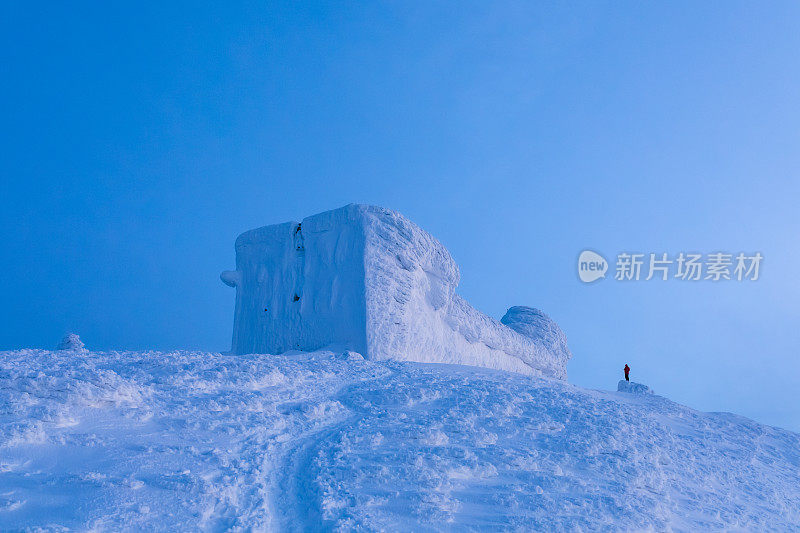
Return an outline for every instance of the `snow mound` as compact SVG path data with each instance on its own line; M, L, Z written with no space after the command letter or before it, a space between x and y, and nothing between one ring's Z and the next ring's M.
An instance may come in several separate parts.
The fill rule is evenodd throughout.
M79 359L64 351L26 350L0 353L0 530L5 531L352 531L598 531L800 531L800 435L729 414L698 412L655 395L637 396L583 389L561 381L464 366L366 360L355 364L334 351L283 355L229 355L188 351L88 353Z
M647 386L643 384L628 381L623 379L618 382L618 392L624 392L636 394L653 394L653 391Z
M243 233L236 239L236 270L221 273L222 282L236 288L232 351L237 354L258 353L281 353L291 350L309 351L327 347L356 351L373 360L404 360L471 365L564 379L570 354L564 334L556 324L540 311L525 307L511 307L502 323L479 312L454 292L461 278L458 266L442 243L398 213L378 207L353 204L306 218L301 223L291 222L263 227Z
M500 322L521 334L540 343L552 354L565 365L571 357L571 353L568 348L566 336L556 322L543 312L534 308L522 306L510 307Z
M77 352L81 352L85 351L85 346L77 334L73 333L69 333L65 335L57 347L57 350L61 350Z

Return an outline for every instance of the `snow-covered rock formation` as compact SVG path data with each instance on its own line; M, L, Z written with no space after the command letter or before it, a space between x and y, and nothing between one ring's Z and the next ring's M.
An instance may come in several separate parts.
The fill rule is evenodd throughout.
M634 382L631 382L623 379L618 382L618 392L624 392L636 394L653 394L653 391L646 385Z
M56 349L61 350L77 352L81 352L86 351L85 346L78 335L74 333L69 333L64 336L59 344Z
M565 379L569 352L564 334L556 324L540 311L524 307L512 307L500 323L476 310L454 292L460 280L459 268L441 243L400 214L380 207L353 204L306 218L301 223L291 222L259 228L244 233L236 239L236 270L221 273L222 281L237 288L232 349L234 353L280 353L290 350L315 350L329 345L356 351L373 360L389 359L473 365Z

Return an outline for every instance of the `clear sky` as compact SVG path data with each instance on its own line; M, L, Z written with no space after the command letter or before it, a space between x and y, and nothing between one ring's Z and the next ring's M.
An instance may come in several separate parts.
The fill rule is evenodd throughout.
M355 201L397 209L440 239L462 267L461 294L482 311L499 318L511 304L539 306L562 325L574 355L568 369L572 383L613 390L627 361L634 378L675 400L699 409L730 411L800 431L800 271L800 4L793 2L615 2L557 3L507 2L277 3L197 5L193 3L11 3L0 6L0 98L2 102L0 348L53 347L66 331L75 330L91 349L229 349L235 292L218 281L220 271L234 267L234 237L249 228L301 218ZM761 279L751 283L578 281L576 256L589 247L612 259L617 252L762 252Z

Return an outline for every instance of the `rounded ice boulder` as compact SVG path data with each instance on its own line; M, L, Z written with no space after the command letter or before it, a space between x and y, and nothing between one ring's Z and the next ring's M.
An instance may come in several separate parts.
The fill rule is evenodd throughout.
M501 322L518 333L530 339L537 341L559 360L568 361L572 355L568 348L566 336L557 323L539 309L525 306L513 306L507 310L506 314L502 317Z

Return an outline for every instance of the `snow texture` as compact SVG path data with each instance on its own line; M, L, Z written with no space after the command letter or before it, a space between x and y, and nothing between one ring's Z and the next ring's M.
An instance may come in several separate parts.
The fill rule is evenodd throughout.
M311 216L299 223L291 222L259 228L244 233L236 239L236 270L221 273L222 281L236 289L232 351L237 354L258 353L281 353L292 349L309 351L327 347L357 351L372 360L403 360L471 365L564 379L570 354L563 331L544 314L532 308L512 307L502 323L477 311L455 293L460 277L458 266L441 243L400 214L380 207L353 205Z
M63 337L57 348L59 350L63 350L76 352L80 352L85 351L85 346L77 334L73 333L69 333Z
M618 382L618 386L617 388L618 392L624 392L636 394L653 394L653 391L647 386L643 384L638 383L629 381L623 379Z
M800 531L800 435L730 414L697 412L660 396L586 390L560 381L466 366L359 360L355 352L288 353L283 355L226 355L198 352L89 352L79 357L65 351L24 350L0 353L0 531L444 531Z

